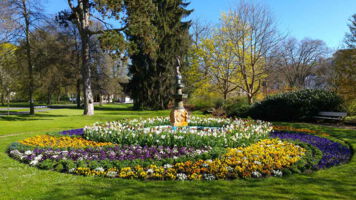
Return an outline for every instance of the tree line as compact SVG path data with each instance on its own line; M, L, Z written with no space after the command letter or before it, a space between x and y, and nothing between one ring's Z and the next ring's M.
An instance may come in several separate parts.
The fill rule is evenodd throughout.
M191 30L192 44L189 50L189 67L184 71L192 102L196 104L213 99L225 101L242 97L250 104L267 96L285 91L305 89L307 88L324 89L335 91L347 100L355 99L355 79L356 67L355 63L356 13L350 20L349 29L351 33L346 33L343 48L333 53L322 40L307 38L300 40L279 32L269 10L264 5L242 2L221 15L219 22L213 25L200 20L194 21Z
M332 55L330 50L323 41L307 38L300 41L279 32L269 10L259 4L242 2L222 15L218 24L213 25L185 19L194 11L187 9L189 2L181 0L152 0L148 1L132 0L117 1L113 0L67 0L69 9L58 12L54 18L44 15L40 0L2 0L0 4L0 98L2 105L14 95L19 99L28 101L30 105L30 113L34 114L34 103L41 101L49 104L60 101L61 97L71 95L71 99L76 99L77 108L82 107L85 115L94 115L94 101L101 101L126 93L133 99L135 109L166 109L172 100L174 89L174 72L177 57L182 58L184 77L191 102L195 100L207 101L213 98L220 98L225 101L238 97L245 97L249 104L264 96L280 91L312 87L325 88L337 91L348 99L355 99L355 60L356 14L351 18L349 26L350 32L345 35L345 49Z
M177 56L184 57L189 44L189 21L181 21L192 12L186 9L189 3L185 3L181 0L163 0L145 1L133 0L117 1L95 0L68 0L69 10L60 11L54 20L42 14L40 1L33 0L5 0L0 3L1 9L1 23L4 28L1 32L2 43L4 51L13 50L7 45L12 45L15 50L6 57L12 57L12 65L5 63L1 65L4 76L11 77L16 84L10 88L10 84L3 83L5 90L1 90L2 99L9 99L10 91L14 92L28 101L30 105L30 114L34 114L34 99L38 100L45 98L49 104L55 95L59 97L64 94L76 92L78 107L81 95L85 115L93 115L95 96L101 98L105 95L110 96L117 93L121 93L125 87L126 92L135 99L135 108L140 109L144 108L161 109L166 108L172 96L174 82L171 75L176 64L175 61ZM119 27L109 24L110 20L116 22ZM10 71L17 72L22 71L15 76Z

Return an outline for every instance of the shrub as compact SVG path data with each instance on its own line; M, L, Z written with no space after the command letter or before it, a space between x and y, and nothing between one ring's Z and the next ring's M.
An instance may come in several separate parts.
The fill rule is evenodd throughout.
M193 109L195 110L206 111L210 110L214 108L218 108L222 107L223 103L224 103L223 99L222 99L218 97L209 97L204 96L200 97L195 97L188 100L187 104L191 105L189 107L195 108Z
M349 115L356 115L356 99L355 99L353 100L352 100L346 103L346 109Z
M284 93L268 97L261 102L256 103L247 111L247 115L253 117L251 118L273 121L307 121L312 120L317 113L321 111L339 111L342 103L342 99L334 93L329 91L323 90L315 90L307 89L293 92Z
M224 104L224 109L227 115L227 116L232 117L243 117L245 116L247 111L249 110L250 106L247 101L246 98L238 98L234 99L227 101L225 105Z

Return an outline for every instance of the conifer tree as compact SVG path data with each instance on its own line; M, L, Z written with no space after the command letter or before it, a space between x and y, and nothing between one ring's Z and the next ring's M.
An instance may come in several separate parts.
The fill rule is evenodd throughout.
M188 31L190 26L190 21L183 21L183 18L189 15L192 11L187 9L188 4L182 0L154 0L146 2L147 6L140 6L139 9L133 5L138 5L131 1L131 4L127 4L127 11L129 24L126 33L131 44L130 53L131 62L130 71L131 79L127 88L131 96L134 100L134 108L139 109L163 109L167 108L169 102L172 98L174 90L174 71L177 64L176 59L180 57L184 58L188 50L190 40Z
M350 24L348 24L348 25L350 32L345 34L345 43L347 47L347 48L351 49L355 49L356 47L356 14L355 14L349 19Z

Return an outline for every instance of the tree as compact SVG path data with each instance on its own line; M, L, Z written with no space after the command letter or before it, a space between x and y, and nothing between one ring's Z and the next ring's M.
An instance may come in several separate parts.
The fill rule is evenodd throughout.
M15 52L17 47L14 45L10 43L2 43L4 44L0 44L0 100L2 105L6 104L5 103L5 99L7 99L9 103L10 99L10 94L15 91L17 83L16 79L18 71L16 65L16 57Z
M350 20L350 24L348 24L349 29L350 33L346 33L345 36L345 43L347 47L347 48L351 49L355 49L356 47L356 14L354 14Z
M238 68L237 63L238 61L233 51L234 51L233 45L229 39L225 37L224 30L220 29L213 34L212 38L204 39L199 46L198 55L203 59L204 63L204 67L208 77L211 83L223 97L226 102L229 94L235 91L238 87Z
M55 95L58 102L59 98L75 88L78 72L76 57L77 58L76 43L71 36L64 32L59 31L59 26L58 28L54 22L54 26L46 26L32 33L32 39L33 43L32 48L35 68L34 69L36 80L35 85L38 89L36 93L40 100L46 99L47 104L51 104Z
M9 9L11 6L10 1L6 0L2 1L0 1L0 43L3 43L11 41L11 37L12 38L10 33L14 31L16 28L16 24L17 22L12 20L13 15L13 11L10 9Z
M0 10L4 9L8 9L9 11L7 18L7 23L10 24L10 23L14 24L13 31L12 35L17 36L24 38L25 42L26 52L26 56L28 72L28 96L30 107L30 113L32 116L35 112L34 107L34 101L33 96L34 90L33 65L33 60L31 50L31 44L30 37L31 33L36 27L36 26L43 17L41 10L41 3L37 0L4 0L0 5L2 6Z
M355 88L356 82L356 49L348 49L344 50L341 50L337 51L334 55L333 67L334 81L337 91L341 96L343 96L346 101L348 101L356 99L356 86Z
M317 68L321 63L322 59L328 51L326 46L324 42L320 40L305 39L301 41L297 41L293 37L282 42L278 55L278 59L275 64L277 68L276 71L280 73L290 88L305 88L307 78L312 75L316 72Z
M181 0L156 0L151 2L147 1L145 6L139 5L144 2L136 0L127 5L127 11L129 24L126 33L131 46L130 51L130 56L132 63L129 69L132 77L128 85L128 90L131 96L134 100L134 108L139 109L147 108L154 109L165 109L172 98L174 91L174 81L173 77L177 57L185 58L190 42L188 31L191 22L184 22L181 20L192 12L186 9L189 3L185 3Z
M68 4L72 12L71 17L74 21L76 25L80 35L81 41L81 69L83 85L84 101L84 115L94 115L94 101L92 89L92 81L91 83L92 70L89 63L90 57L89 53L90 49L89 44L91 36L99 34L108 34L105 36L110 36L123 42L123 36L119 33L125 29L123 28L117 28L115 29L110 27L106 30L98 30L94 31L90 29L91 17L101 21L108 26L110 25L106 23L101 19L93 15L92 11L90 10L95 9L102 14L102 18L107 17L112 17L118 20L123 7L122 1L96 0L77 0L75 5L73 2L75 0L68 0ZM120 49L121 47L114 46ZM118 35L115 37L112 35Z
M212 32L210 24L204 24L198 20L192 21L191 32L192 44L189 48L187 58L187 65L190 67L183 68L182 72L183 74L184 83L186 83L185 92L189 95L195 91L199 90L204 93L205 92L209 92L211 86L209 78L207 75L207 68L205 67L206 57L201 56L201 52L200 48L203 40L208 39ZM201 97L207 96L199 92L200 93L195 95Z
M65 11L60 11L62 12L59 12L55 19L59 26L62 33L68 36L73 44L72 48L70 48L70 50L72 58L70 63L71 63L74 69L76 69L74 73L76 77L76 104L77 108L81 108L81 88L82 84L81 73L81 45L80 36L77 28L74 19L70 17L70 13Z
M279 42L281 41L282 37L277 32L276 27L268 10L264 7L260 5L246 3L242 1L235 9L231 9L227 14L222 26L225 35L233 45L233 52L238 60L237 65L239 72L241 83L236 86L247 96L248 103L252 103L253 99L260 90L262 83L266 77L270 66L269 63L269 58Z

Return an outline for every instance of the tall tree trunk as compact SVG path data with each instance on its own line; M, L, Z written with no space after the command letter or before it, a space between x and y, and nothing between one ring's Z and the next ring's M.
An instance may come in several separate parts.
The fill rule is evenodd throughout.
M89 27L90 23L89 17L90 19L90 7L89 0L82 0L78 1L78 8L82 11L79 13L77 13L79 17L80 22L77 25L80 33L82 49L81 48L82 54L82 71L81 69L82 75L83 86L84 106L84 115L88 115L89 116L94 115L94 102L91 83L91 69L89 63L89 47L90 31Z
M25 25L26 43L26 50L28 67L29 89L28 87L29 97L30 115L34 115L35 113L34 109L33 94L34 87L33 74L33 68L31 56L30 40L29 36L30 30L29 12L28 14L26 3L26 0L22 0L23 8L23 14L25 21Z
M5 104L5 97L3 93L1 93L1 105L4 106Z
M92 90L91 85L91 69L89 63L88 64L89 58L89 38L87 34L85 33L86 34L82 34L82 74L83 82L84 102L84 115L94 115L94 102ZM85 15L87 19L83 21L85 28L85 29L89 29L89 13L85 14Z
M81 103L80 99L81 95L81 86L80 88L81 84L81 80L79 79L77 79L76 90L76 100L77 108L80 108L81 107L80 103Z
M72 5L72 0L68 0L68 4L72 11L76 16L76 24L80 34L81 40L81 44L82 48L81 50L82 60L81 65L82 63L81 69L83 85L84 107L84 115L94 115L94 103L92 90L91 85L91 69L89 63L89 45L90 33L91 33L89 28L90 22L89 17L90 19L90 4L89 0L77 0L78 4L75 8L73 4Z
M50 92L48 92L47 97L47 105L51 105L51 100L52 96Z
M103 95L99 94L99 106L103 106Z
M10 115L10 101L11 99L10 92L7 96L7 109L8 113L6 114Z

